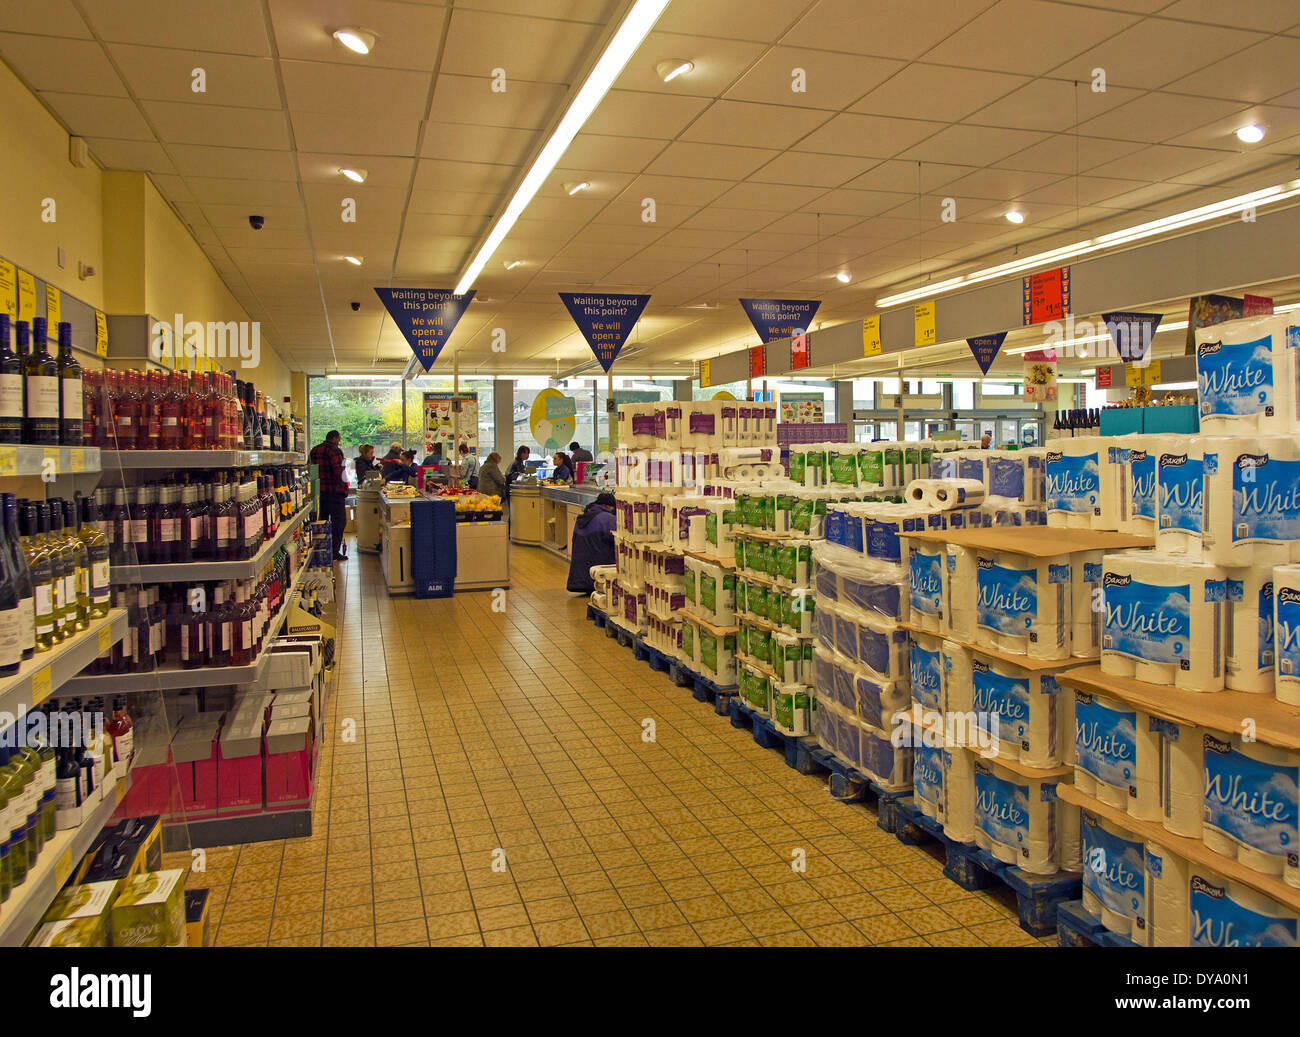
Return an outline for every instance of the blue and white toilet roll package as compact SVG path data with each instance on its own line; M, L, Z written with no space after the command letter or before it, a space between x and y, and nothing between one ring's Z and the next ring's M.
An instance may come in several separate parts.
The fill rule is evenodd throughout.
M1052 874L1077 861L1079 849L1078 812L1056 798L1056 782L1025 777L991 760L976 760L974 764L975 807L974 812L976 844L1000 860L1035 874ZM1064 832L1072 819L1074 835Z
M1113 496L1114 481L1104 476L1110 464L1109 449L1113 444L1109 437L1085 436L1053 441L1045 452L1045 501L1048 525L1069 528L1111 528L1105 523L1118 512Z
M1102 585L1104 613L1102 636L1101 669L1106 673L1198 692L1220 692L1224 686L1224 607L1227 590L1226 570L1185 556L1146 551L1128 551L1104 556Z
M1204 479L1205 496L1204 531L1204 558L1226 566L1242 567L1300 561L1300 441L1295 437L1264 437L1205 440Z
M1255 694L1273 694L1275 682L1274 595L1273 568L1266 566L1243 569L1228 569L1225 627L1225 688Z
M1186 859L1156 843L1147 840L1144 850L1144 881L1147 911L1146 926L1133 931L1133 939L1141 946L1164 947L1183 947L1188 945L1190 932L1189 897L1191 866Z
M1162 552L1200 557L1203 545L1204 483L1204 463L1202 439L1193 436L1187 443L1185 448L1175 452L1161 452L1157 458L1157 516L1156 549Z
M943 639L913 631L909 637L909 674L911 700L926 710L943 711Z
M966 646L950 640L943 640L941 647L942 678L941 693L942 710L946 713L967 713L973 711L973 654Z
M967 843L974 842L974 773L971 753L963 749L917 744L913 747L913 783L917 803L923 813L941 825L946 836L954 841Z
M1102 619L1103 614L1101 586L1104 552L1098 550L1074 552L1071 556L1071 655L1077 658L1098 658L1100 654Z
M1205 777L1203 841L1211 850L1263 874L1284 878L1289 885L1300 887L1300 870L1296 857L1300 849L1300 754L1255 742L1245 742L1238 735L1229 740L1207 734L1204 739L1204 771Z
M1300 397L1296 396L1300 380L1297 330L1286 316L1272 316L1229 321L1196 330L1196 358L1201 430L1207 433L1228 435L1293 434L1300 428Z
M1134 435L1124 437L1108 449L1111 466L1111 478L1115 480L1115 494L1117 513L1116 529L1121 532L1142 536L1155 536L1157 524L1157 462L1160 454L1176 452L1180 444L1176 436Z
M944 627L942 567L946 564L945 544L909 539L907 543L909 568L909 606L910 622L931 633L939 633Z
M1083 867L1082 900L1085 910L1099 919L1106 929L1131 938L1136 930L1146 930L1147 905L1144 854L1144 841L1134 838L1123 829L1084 811L1082 815L1082 853Z
M1297 915L1245 884L1228 879L1199 866L1192 866L1188 891L1189 945L1199 947L1293 947L1297 945Z
M1158 821L1162 819L1161 780L1161 743L1159 730L1152 728L1147 715L1111 697L1075 690L1073 711L1075 784L1079 791L1141 820Z
M1274 615L1274 693L1277 700L1300 707L1300 565L1277 566L1273 569Z
M1006 551L998 552L979 551L976 557L975 645L1044 660L1065 660L1071 653L1071 563L1068 555L1039 558ZM963 593L958 585L954 594Z
M982 657L977 650L971 663L972 696L971 705L977 724L990 738L999 758L1017 760L1030 767L1051 768L1071 761L1073 747L1072 696L1064 695L1054 675L1012 665L992 657Z
M945 549L945 561L942 573L945 623L944 632L957 640L972 643L976 641L977 618L977 604L970 590L977 584L977 553L972 549L949 543Z
M989 495L1007 498L1025 503L1039 503L1043 502L1045 477L1044 467L1046 448L1027 448L1022 450L991 453L985 463Z
M812 555L814 568L813 585L816 593L830 604L850 606L898 622L906 622L910 615L908 571L899 564L883 562L852 553L837 545L820 543L813 546Z

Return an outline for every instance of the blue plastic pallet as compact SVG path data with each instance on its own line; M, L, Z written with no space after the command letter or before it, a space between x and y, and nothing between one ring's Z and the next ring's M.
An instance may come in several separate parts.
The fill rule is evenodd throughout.
M819 744L806 750L813 765L828 772L828 789L832 797L843 802L852 802L865 799L872 795L876 801L878 827L892 834L897 832L898 826L897 803L910 795L910 791L892 791L884 789L872 778L841 760ZM803 773L815 773L815 770L808 770Z
M815 773L817 769L809 751L817 742L809 736L799 736L789 735L779 730L771 719L762 715L736 694L730 701L729 714L731 725L737 728L750 727L756 744L764 748L774 748L782 751L787 765L803 774Z
M1036 875L1002 861L972 843L963 843L952 840L943 831L942 826L922 812L913 797L907 796L896 803L898 826L896 834L902 842L915 845L927 836L939 841L945 849L944 875L963 888L972 891L988 888L999 882L1011 889L1017 896L1019 925L1034 936L1050 935L1058 930L1058 908L1063 902L1078 899L1081 889L1081 876L1074 872L1059 872L1054 875Z
M693 688L697 675L676 660L669 660L668 676L675 686Z
M1098 919L1089 914L1084 908L1080 900L1059 903L1057 911L1057 932L1059 945L1063 947L1074 947L1087 946L1135 948L1139 946L1130 938L1107 930Z
M587 619L592 622L599 628L603 629L606 627L608 620L607 614L593 606L595 605L587 604Z

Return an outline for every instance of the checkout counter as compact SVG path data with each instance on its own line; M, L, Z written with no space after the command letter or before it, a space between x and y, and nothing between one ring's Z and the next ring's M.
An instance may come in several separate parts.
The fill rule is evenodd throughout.
M510 500L511 514L511 540L516 543L540 546L561 558L568 559L575 523L587 506L595 501L598 495L609 488L595 485L544 486L515 483L511 488Z
M457 574L454 586L455 591L503 588L509 586L509 545L506 522L504 517L489 521L460 521L456 522ZM378 497L380 561L389 595L414 594L415 585L411 570L412 556L410 506L412 501L421 499L421 495L392 496L380 490ZM361 502L359 498L357 511L360 517Z

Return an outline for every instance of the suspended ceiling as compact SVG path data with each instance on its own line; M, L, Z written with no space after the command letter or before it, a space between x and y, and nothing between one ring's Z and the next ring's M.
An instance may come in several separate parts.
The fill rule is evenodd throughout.
M881 289L1032 245L1033 251L1291 179L1300 149L1300 10L1292 0L1260 0L1229 6L1210 0L674 0L477 282L478 298L451 340L463 371L556 373L591 357L555 293L576 288L651 293L639 331L638 367L665 375L687 371L690 361L758 342L735 298L744 295L822 298L818 321L827 325L869 314ZM289 366L313 372L399 366L410 352L374 297L372 285L452 287L625 5L621 0L458 0L454 3L353 0L8 0L0 8L0 55L106 168L146 170ZM329 35L340 25L361 25L380 34L371 56L352 55ZM693 61L693 71L664 85L654 66L669 57ZM1249 122L1266 128L1262 144L1242 145L1234 130ZM343 180L339 166L367 169L364 186ZM358 222L341 222L341 199L356 199ZM955 199L957 222L941 222L942 199ZM492 328L506 329L506 352L492 352ZM191 90L193 68L206 70L206 93ZM570 198L562 185L586 180L592 188ZM1003 218L1012 205L1028 217L1018 228ZM1091 89L1095 68L1105 69L1106 92ZM643 199L655 199L655 223L643 221ZM805 71L806 93L791 90L796 68ZM507 73L504 93L491 89L496 68ZM260 233L247 225L251 212L267 217Z

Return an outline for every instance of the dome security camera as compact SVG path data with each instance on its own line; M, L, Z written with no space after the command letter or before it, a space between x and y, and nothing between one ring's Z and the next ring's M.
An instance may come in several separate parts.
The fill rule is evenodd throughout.
M350 303L352 311L359 311L361 307L360 302L354 301Z
M264 227L265 220L262 215L250 215L248 218L250 226L253 230L260 230Z

